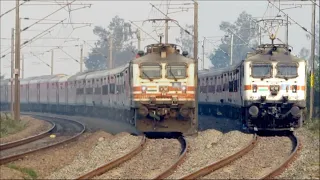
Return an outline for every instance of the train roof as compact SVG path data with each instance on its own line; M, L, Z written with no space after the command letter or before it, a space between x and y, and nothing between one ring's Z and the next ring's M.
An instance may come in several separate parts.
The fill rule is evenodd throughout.
M285 44L262 44L257 48L255 52L248 53L245 61L259 62L264 63L269 63L273 61L281 62L285 63L296 62L306 61L302 59L297 57L297 56L291 54L291 52L287 47Z
M168 54L166 58L161 58L160 54L154 53L151 54L147 54L141 57L137 58L131 61L135 64L138 64L144 62L163 62L167 63L171 62L175 63L176 62L193 63L194 61L193 59L185 57L179 54Z

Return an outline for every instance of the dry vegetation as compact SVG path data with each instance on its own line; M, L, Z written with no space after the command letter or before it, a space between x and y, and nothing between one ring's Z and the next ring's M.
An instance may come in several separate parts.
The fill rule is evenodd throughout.
M0 127L0 138L2 138L20 131L26 128L27 127L26 123L20 120L13 120L10 114L8 113L1 113L0 118L0 122L1 126Z

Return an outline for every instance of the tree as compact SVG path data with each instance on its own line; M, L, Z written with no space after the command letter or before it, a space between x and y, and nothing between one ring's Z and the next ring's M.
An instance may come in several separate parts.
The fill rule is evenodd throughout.
M176 42L181 45L182 49L182 51L188 51L189 55L193 57L194 42L193 37L194 31L194 27L195 26L186 24L184 29L181 28L180 31L180 37L178 38L176 38Z
M257 46L257 42L256 39L259 33L258 25L252 21L252 15L245 12L242 12L234 23L227 22L223 21L220 25L220 30L225 31L225 36L221 40L221 44L215 49L213 53L208 56L215 68L222 68L228 66L230 63L230 56L231 38L231 34L233 34L233 65L239 62L245 58L247 53Z
M124 64L128 62L134 58L134 53L136 50L135 46L129 42L133 37L134 31L133 33L131 29L131 25L118 16L115 16L109 24L108 28L106 29L100 26L96 26L93 30L94 34L100 38L95 44L95 48L94 46L91 51L85 59L85 64L88 70L96 70L106 68L110 65L106 62L109 62L109 51L110 47L109 46L111 38L112 38L113 50L112 52L113 56L113 68Z

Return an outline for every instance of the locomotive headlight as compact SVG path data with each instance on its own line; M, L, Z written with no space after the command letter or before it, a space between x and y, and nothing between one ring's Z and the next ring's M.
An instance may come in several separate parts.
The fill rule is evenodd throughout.
M253 92L256 93L257 91L257 85L252 85Z
M292 88L292 92L295 93L297 92L297 85L293 85Z
M142 92L146 92L147 88L146 86L142 86Z
M182 86L181 88L183 93L184 92L185 94L186 90L186 86Z

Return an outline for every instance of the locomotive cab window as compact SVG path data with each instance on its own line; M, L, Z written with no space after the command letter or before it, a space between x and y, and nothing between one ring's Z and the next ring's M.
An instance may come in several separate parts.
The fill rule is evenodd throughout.
M187 69L186 65L182 64L168 64L166 67L166 77L170 79L182 79L187 77Z
M251 74L253 78L268 78L272 77L272 65L270 64L252 64L251 67Z
M282 64L277 64L276 69L277 69L277 73L276 77L283 78L294 78L298 76L298 65L294 63L280 63Z
M161 70L161 66L158 64L142 64L140 67L140 77L143 79L147 79L151 80L155 78L160 78L162 77Z

